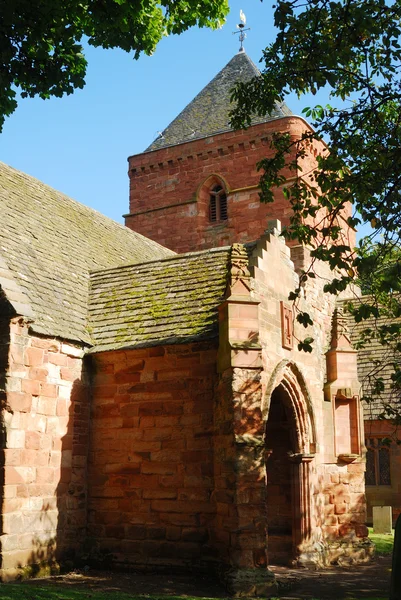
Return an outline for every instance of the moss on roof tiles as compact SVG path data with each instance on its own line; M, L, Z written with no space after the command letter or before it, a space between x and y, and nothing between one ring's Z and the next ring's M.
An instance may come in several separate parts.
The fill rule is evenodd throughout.
M223 299L227 283L230 248L221 248L213 250L186 254L163 260L92 273L89 312L89 325L94 345L93 352L132 347L148 346L163 343L178 343L211 338L218 335L218 306Z
M161 137L157 138L145 151L150 151L223 132L230 130L229 119L229 113L232 108L230 98L232 89L237 82L246 82L261 73L245 52L239 52L229 62L164 130ZM277 104L274 111L269 115L260 117L255 115L251 124L263 123L279 117L287 116L292 114L288 107L284 103Z
M128 263L137 263L172 256L173 252L113 221L90 208L82 205L35 179L0 162L0 272L1 284L7 297L20 315L22 311L16 306L25 307L23 315L33 319L32 329L45 334L90 343L87 327L87 313L89 278L89 270L114 267Z

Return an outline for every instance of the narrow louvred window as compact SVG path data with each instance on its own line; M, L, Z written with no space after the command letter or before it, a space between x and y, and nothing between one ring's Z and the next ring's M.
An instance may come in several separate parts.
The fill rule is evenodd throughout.
M215 222L224 221L228 219L227 203L227 197L224 190L221 186L215 186L210 192L209 214L209 218L211 222Z
M226 220L228 219L227 206L227 198L225 194L224 193L219 196L220 206L220 220Z
M211 194L210 197L209 213L209 217L211 222L216 222L217 220L217 200L216 196Z

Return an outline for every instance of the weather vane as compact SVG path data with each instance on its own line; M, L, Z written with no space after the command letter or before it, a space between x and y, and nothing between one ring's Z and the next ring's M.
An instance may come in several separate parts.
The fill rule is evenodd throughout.
M241 8L240 13L240 19L241 23L237 24L237 29L240 30L232 33L235 34L239 33L240 48L239 51L244 52L243 43L246 37L245 31L249 31L250 29L251 28L244 29L245 27L246 21L246 17L244 13Z

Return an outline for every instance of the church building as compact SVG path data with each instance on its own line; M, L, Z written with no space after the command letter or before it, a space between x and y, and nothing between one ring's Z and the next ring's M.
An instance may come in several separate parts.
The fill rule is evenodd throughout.
M282 104L270 116L255 118L248 130L234 131L229 126L230 90L237 81L245 81L259 73L244 51L239 52L144 152L129 158L130 200L125 228L13 168L0 164L0 381L2 454L1 499L1 575L4 580L70 559L123 568L213 569L221 573L233 594L275 594L272 564L317 565L368 560L371 554L366 525L364 439L356 351L352 347L343 313L323 290L324 281L332 276L325 265L315 265L316 277L304 282L298 310L308 311L314 323L306 329L297 322L289 297L310 259L309 250L298 244L286 245L280 229L288 223L291 209L280 190L271 205L259 203L257 163L270 152L270 139L277 130L298 139L311 127ZM318 145L310 147L300 176L314 168ZM307 336L314 338L311 353L300 351L298 343Z

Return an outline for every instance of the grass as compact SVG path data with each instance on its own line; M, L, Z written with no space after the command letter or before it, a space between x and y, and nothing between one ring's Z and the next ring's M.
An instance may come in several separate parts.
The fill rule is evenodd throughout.
M0 584L0 596L1 600L184 600L182 596L148 595L140 595L130 594L118 591L100 591L91 589L83 590L81 586L79 588L69 589L64 587L42 586L37 586L33 584ZM377 597L366 598L363 600L388 600L387 596ZM197 597L185 596L185 600L217 600L215 599L202 599ZM351 597L346 600L361 600L356 597ZM270 600L280 600L280 598L273 598ZM320 600L317 598L310 600Z
M376 534L373 532L373 528L369 528L369 537L374 543L376 547L376 552L380 555L384 555L391 554L393 549L394 537L394 530L391 535L389 534Z
M64 587L48 586L38 586L34 584L0 584L0 596L1 600L184 600L179 596L145 595L141 595L129 594L124 592L107 590L103 591L94 590L89 588L85 590L80 586L74 589L69 589ZM202 599L185 596L185 600L200 600Z

